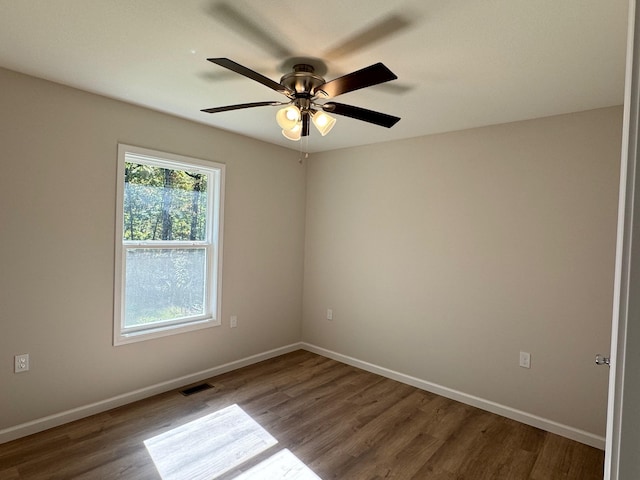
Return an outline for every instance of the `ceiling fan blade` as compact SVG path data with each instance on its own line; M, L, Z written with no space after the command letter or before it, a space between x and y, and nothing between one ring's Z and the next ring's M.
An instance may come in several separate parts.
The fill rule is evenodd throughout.
M262 75L227 58L208 58L207 60L211 62L235 72L262 84L276 91L285 95L294 93L282 85Z
M364 29L358 32L339 45L330 49L325 53L324 57L328 59L333 60L349 55L357 51L368 47L375 43L393 35L410 25L410 21L406 18L396 14L392 14L370 25Z
M200 111L207 113L216 113L235 110L257 107L264 106L271 106L288 104L290 102L264 101L262 102L256 102L240 104L230 105L226 106L203 109Z
M272 33L264 26L264 18L246 11L246 7L243 7L243 11L234 7L230 2L219 2L210 7L210 14L218 21L227 27L232 29L236 33L249 40L275 58L285 58L293 55L292 51ZM260 22L253 20L252 15L256 18L260 18Z
M401 118L390 115L358 107L334 102L328 102L321 106L324 111L348 117L385 127L390 128L398 122Z
M377 63L370 66L335 79L325 83L315 88L314 93L326 94L327 97L335 97L342 94L397 79L397 76L391 72L383 63Z

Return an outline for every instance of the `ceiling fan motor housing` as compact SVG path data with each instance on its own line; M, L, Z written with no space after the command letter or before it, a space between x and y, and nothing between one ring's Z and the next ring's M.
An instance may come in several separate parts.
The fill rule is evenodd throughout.
M293 68L293 72L285 74L280 80L280 84L292 91L295 92L295 98L306 98L310 99L316 96L314 92L315 88L325 83L325 79L316 74L313 66L306 64L296 64Z

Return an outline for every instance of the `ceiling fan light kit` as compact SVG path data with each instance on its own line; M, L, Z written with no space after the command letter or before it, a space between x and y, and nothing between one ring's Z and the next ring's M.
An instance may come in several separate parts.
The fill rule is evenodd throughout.
M302 129L302 122L300 122L290 129L283 129L282 132L283 136L288 139L294 141L299 141L301 137Z
M258 82L287 97L289 102L268 101L248 103L203 109L202 112L213 113L263 106L287 105L276 112L276 122L282 129L282 134L288 139L294 141L309 135L309 123L313 123L323 137L335 126L336 119L325 112L329 112L389 128L399 121L398 117L354 106L332 102L320 103L316 102L356 90L398 79L383 63L378 63L327 82L319 75L315 73L315 69L311 62L293 64L293 71L283 75L279 84L274 81L227 58L208 58L209 61Z
M302 114L299 108L294 105L290 105L279 110L276 114L276 120L278 124L282 129L283 135L287 138L295 141L299 140L302 129ZM310 113L312 122L320 134L324 136L332 129L336 122L336 119L323 112L310 109Z
M276 120L279 126L284 130L290 130L294 128L301 120L301 113L299 108L294 105L289 105L279 110L276 114Z
M324 112L316 111L312 117L312 121L319 132L324 136L332 129L336 122L335 118L329 115Z

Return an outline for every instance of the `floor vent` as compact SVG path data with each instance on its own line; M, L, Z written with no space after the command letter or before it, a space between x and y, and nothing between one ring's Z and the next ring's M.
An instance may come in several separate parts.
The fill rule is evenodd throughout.
M179 391L184 396L189 396L199 392L213 388L213 386L207 383L202 383Z

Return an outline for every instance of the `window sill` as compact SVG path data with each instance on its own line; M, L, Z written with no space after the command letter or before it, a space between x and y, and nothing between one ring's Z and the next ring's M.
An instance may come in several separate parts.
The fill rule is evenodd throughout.
M220 326L221 322L213 318L209 318L195 322L184 324L159 327L155 328L151 328L147 330L128 333L116 333L114 336L114 346L119 346L168 336Z

